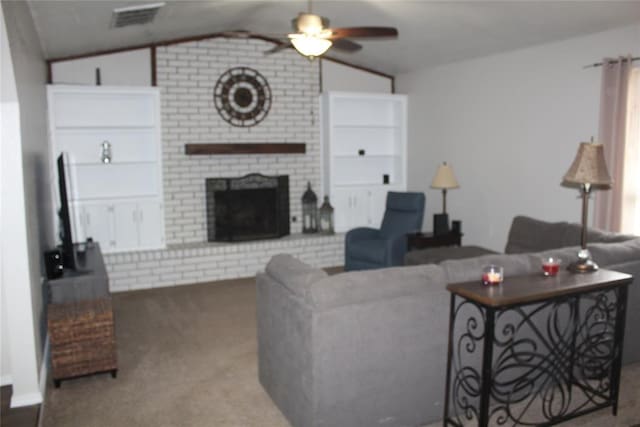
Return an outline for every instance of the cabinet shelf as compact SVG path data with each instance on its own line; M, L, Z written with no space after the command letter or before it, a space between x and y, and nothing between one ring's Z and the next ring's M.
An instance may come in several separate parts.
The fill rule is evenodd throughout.
M92 162L88 161L76 161L78 162L71 161L70 164L76 166L94 166L103 165L106 167L118 165L155 165L158 163L155 161L112 161L109 163L104 163L98 160Z
M130 125L123 126L115 125L59 125L55 126L55 131L69 131L92 130L116 130L120 131L131 130L151 130L156 129L154 125L145 124L145 125L134 126Z
M340 232L361 226L379 226L384 213L387 191L406 191L406 95L336 92L330 92L323 95L323 176L324 190L330 197L335 210L334 225L336 231Z
M356 188L369 189L373 186L382 188L389 187L389 189L394 188L394 191L398 189L397 187L398 183L391 180L387 185L377 181L376 182L366 181L351 181L353 182L339 183L335 183L334 187L343 189L350 188Z
M337 159L351 159L360 158L364 159L369 158L397 158L401 157L397 154L368 154L368 153L363 155L355 154L335 154L333 157Z
M369 124L364 123L362 124L335 124L333 129L368 129L366 130L373 129L399 129L401 125L395 124L386 125L374 124L375 123Z
M124 195L120 195L116 197L110 197L98 196L92 197L74 198L72 195L69 200L72 203L77 204L85 202L105 202L114 203L130 201L147 200L154 200L157 198L157 194L153 193L135 193L137 194Z
M164 246L165 236L163 198L161 125L160 118L160 91L156 88L118 88L102 86L85 86L49 85L47 91L49 110L49 132L52 144L53 160L61 153L65 153L68 177L67 186L72 235L76 241L83 241L89 237L100 244L104 253L137 250L153 247L160 248ZM52 185L53 200L59 200L57 185ZM112 161L107 164L101 162L102 154L111 156Z

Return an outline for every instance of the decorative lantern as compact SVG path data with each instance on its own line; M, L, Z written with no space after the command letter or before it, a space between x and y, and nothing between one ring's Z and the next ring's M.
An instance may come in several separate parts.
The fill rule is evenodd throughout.
M334 234L333 217L334 209L331 205L329 201L329 197L325 195L323 203L319 210L319 231L324 234Z
M303 233L315 233L318 231L318 227L317 223L318 219L318 215L317 198L316 194L312 191L310 182L308 182L308 186L302 197L302 207L303 229Z

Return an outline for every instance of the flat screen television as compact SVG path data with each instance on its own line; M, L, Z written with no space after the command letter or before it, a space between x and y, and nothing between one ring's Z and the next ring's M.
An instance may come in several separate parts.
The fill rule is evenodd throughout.
M72 232L70 218L70 212L68 198L67 176L65 170L64 153L61 153L57 160L58 178L60 201L60 208L58 212L60 225L59 232L59 237L61 241L61 245L63 264L64 268L75 269L75 254L73 244Z

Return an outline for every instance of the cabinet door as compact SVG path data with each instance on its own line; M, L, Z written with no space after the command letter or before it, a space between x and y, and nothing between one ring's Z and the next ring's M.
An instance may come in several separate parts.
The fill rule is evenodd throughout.
M352 207L350 217L350 224L351 228L360 227L371 227L372 225L370 210L370 190L365 188L354 188L351 192L351 199Z
M139 248L158 248L164 245L164 216L162 205L159 200L146 200L138 202L137 218L138 224Z
M334 207L334 227L337 232L345 232L356 227L371 226L371 219L369 213L369 199L370 197L368 189L363 187L337 187L332 191L331 196L332 203Z
M347 232L350 228L351 195L349 188L334 188L330 195L332 204L334 208L334 228L336 232Z
M119 251L134 249L138 246L138 233L137 224L138 220L137 205L136 201L127 202L119 201L114 203L114 209L115 231L114 235L115 249Z
M113 206L109 203L80 203L79 208L80 226L75 228L83 230L78 237L74 237L74 241L84 241L88 238L92 238L94 242L99 242L101 249L105 252L114 250L115 246L115 242L113 238L115 228Z

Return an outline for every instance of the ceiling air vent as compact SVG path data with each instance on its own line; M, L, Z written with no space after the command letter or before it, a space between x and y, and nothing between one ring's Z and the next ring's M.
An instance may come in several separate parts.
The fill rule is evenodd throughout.
M117 28L132 25L137 25L150 23L155 17L158 11L166 3L155 3L143 5L132 6L115 9L113 11L111 26Z

